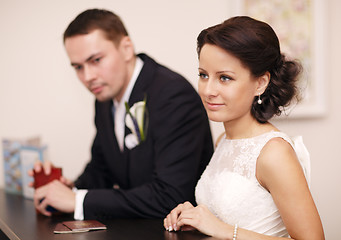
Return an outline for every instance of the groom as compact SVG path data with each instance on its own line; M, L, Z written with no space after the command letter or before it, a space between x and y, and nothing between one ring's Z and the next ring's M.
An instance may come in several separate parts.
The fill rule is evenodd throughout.
M72 21L64 33L64 43L66 51L79 79L96 97L95 110L95 123L97 131L92 148L92 158L76 181L72 182L64 178L36 189L34 200L36 208L45 215L50 217L51 213L45 209L49 205L63 212L74 213L75 219L112 218L162 218L179 203L186 201L194 202L194 189L201 174L208 163L213 151L212 140L208 120L200 99L193 87L180 75L159 64L145 54L135 55L134 46L120 18L110 11L95 9L83 11ZM49 172L52 164L45 164L45 171ZM36 165L36 171L42 171L42 166Z

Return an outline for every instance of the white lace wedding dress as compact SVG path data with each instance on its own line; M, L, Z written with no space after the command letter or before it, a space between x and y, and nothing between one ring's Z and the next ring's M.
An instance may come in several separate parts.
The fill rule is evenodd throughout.
M210 162L201 177L196 187L196 199L197 203L206 205L210 210L214 214L223 221L229 224L233 225L237 223L239 227L243 228L267 235L276 236L289 237L277 208L270 193L260 185L255 176L257 158L265 144L272 138L279 137L289 142L294 149L300 161L309 184L310 176L310 163L309 154L304 145L301 137L292 139L282 132L272 131L252 138L244 139L229 140L224 138L220 141Z

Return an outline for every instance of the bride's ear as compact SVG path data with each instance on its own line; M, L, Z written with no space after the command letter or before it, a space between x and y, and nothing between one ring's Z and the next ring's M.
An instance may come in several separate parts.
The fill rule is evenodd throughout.
M257 78L257 86L256 90L255 95L256 96L263 94L267 87L270 81L270 77L271 77L270 73L268 71L261 76Z

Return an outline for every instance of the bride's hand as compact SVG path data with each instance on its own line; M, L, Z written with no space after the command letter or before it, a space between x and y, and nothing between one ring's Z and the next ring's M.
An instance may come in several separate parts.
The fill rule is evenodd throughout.
M176 231L180 229L177 225L179 215L185 210L193 209L194 208L192 204L190 202L186 202L182 204L180 204L169 213L164 220L164 226L166 230L171 231ZM182 230L191 230L194 228L187 226L183 226Z
M210 212L208 208L204 205L198 205L197 207L187 208L182 210L177 218L176 228L179 229L183 226L190 226L194 228L207 235L222 238L233 234L233 227L223 222Z

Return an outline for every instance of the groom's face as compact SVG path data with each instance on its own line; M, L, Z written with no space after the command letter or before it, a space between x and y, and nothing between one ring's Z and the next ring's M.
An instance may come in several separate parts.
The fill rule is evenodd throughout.
M102 30L95 30L87 34L79 35L70 37L65 40L65 48L71 63L75 70L78 77L88 90L94 94L97 100L104 101L116 98L117 100L121 99L130 79L128 68L128 62L131 58L127 54L127 40L130 44L130 39L127 37L123 37L119 43L115 45L112 41L108 40Z

